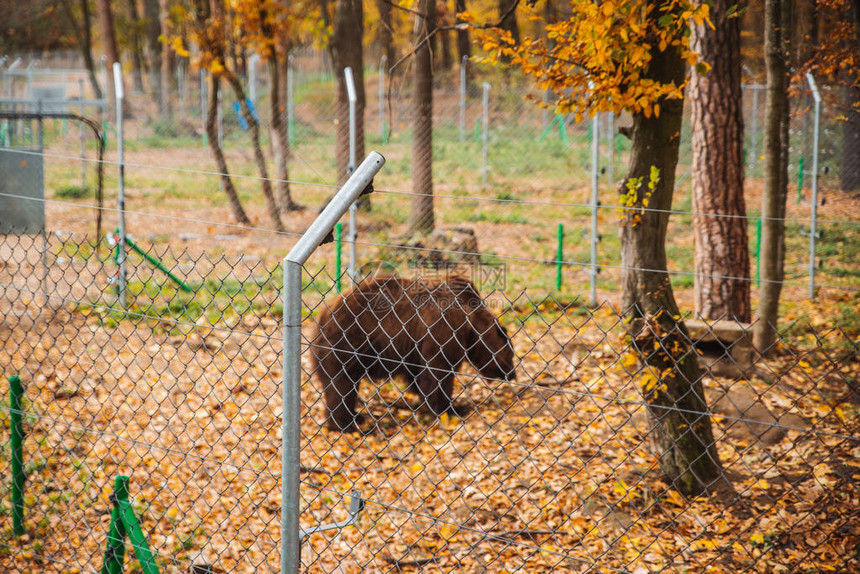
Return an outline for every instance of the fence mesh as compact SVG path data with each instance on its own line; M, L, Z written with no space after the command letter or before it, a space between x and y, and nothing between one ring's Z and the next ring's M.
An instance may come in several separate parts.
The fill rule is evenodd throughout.
M599 305L589 306L580 298L590 277L587 242L591 124L553 116L528 103L517 77L471 76L462 142L456 81L441 82L434 107L435 208L439 231L432 239L409 239L409 84L396 83L380 121L377 94L368 89L367 135L389 158L371 196L372 212L360 212L357 268L360 278L397 272L409 286L399 295L360 309L379 315L363 326L349 313L335 321L342 338L317 336L344 305L336 284L350 285L330 245L318 249L303 274L301 465L301 519L303 528L343 521L355 490L365 503L354 526L313 534L303 541L302 567L311 572L524 571L614 572L853 571L858 565L858 437L857 218L852 200L838 185L842 141L834 112L828 110L818 185L828 204L821 212L819 299L806 302L809 194L789 200L785 291L778 350L762 360L751 349L751 325L687 320L682 342L698 359L707 411L684 413L711 424L723 475L704 496L685 496L660 467L660 430L653 420L654 373L639 360L617 292L621 271L614 182L621 178L628 142L622 135L601 142ZM137 251L128 251L128 309L118 306L115 253L107 240L88 233L96 214L85 194L95 146L58 125L46 124L44 149L29 152L45 159L46 233L0 235L0 420L0 569L13 572L92 572L101 569L107 540L114 476L129 474L132 504L162 572L188 572L193 564L225 572L275 571L280 565L282 318L280 258L317 213L313 208L286 217L288 234L223 224L228 210L214 169L202 162L195 74L187 73L185 123L130 121L126 164L127 225L137 246L174 275L172 280ZM334 192L334 82L318 53L296 53L291 182L299 202L315 208ZM693 206L688 192L689 136L685 133L667 249L672 281L683 310L691 309ZM7 377L17 373L24 383L25 536L14 537ZM225 96L225 149L240 195L254 221L267 221L245 137ZM764 98L746 92L748 235L755 238ZM480 79L491 81L489 185L481 183ZM331 430L329 409L354 406L358 432ZM441 284L464 290L464 277L475 287L475 297L439 297ZM108 159L105 206L115 204L116 168ZM793 119L794 151L806 151L802 115ZM458 340L480 308L494 318ZM326 380L342 373L349 382L326 398ZM558 223L564 227L564 253L555 242ZM416 321L409 310L422 308L433 318ZM510 341L512 371L506 367L505 341ZM258 97L268 97L262 69ZM334 356L324 373L315 361ZM408 353L392 341L408 336ZM70 194L80 177L83 198ZM375 364L374 377L355 379ZM265 123L268 105L256 106Z

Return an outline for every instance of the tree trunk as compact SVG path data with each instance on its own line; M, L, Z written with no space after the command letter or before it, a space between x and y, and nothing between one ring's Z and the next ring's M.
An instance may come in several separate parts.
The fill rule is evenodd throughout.
M363 9L361 0L338 0L335 10L335 18L330 47L334 73L337 81L336 130L336 163L339 183L343 183L348 177L347 168L349 161L349 105L344 72L345 67L351 67L356 91L356 165L364 159L365 150L364 133L364 112L366 104L363 70L362 36L363 32Z
M698 315L707 319L728 319L748 323L751 318L748 241L745 203L743 192L743 131L740 46L740 18L725 16L727 8L735 5L734 0L715 0L712 5L711 18L714 28L707 23L692 28L692 49L712 68L707 75L693 73L690 86L692 117L692 177L694 204L695 262L695 308Z
M251 221L242 207L239 197L230 177L225 157L218 141L217 113L218 107L218 93L220 89L220 79L211 75L211 83L208 96L208 100L206 125L207 141L214 157L224 190L227 196L232 216L236 222L242 225L251 225Z
M378 36L382 53L386 57L387 65L390 68L396 61L395 56L393 40L394 35L390 0L377 0L376 2L380 17Z
M432 81L432 65L429 38L431 21L430 12L432 0L420 0L416 7L414 31L415 49L413 68L414 72L413 90L414 94L412 160L412 186L413 194L409 224L409 231L413 234L428 234L434 227L432 163L432 118L433 104Z
M435 34L439 35L441 47L441 61L440 70L447 71L451 69L453 65L453 57L451 47L450 35L448 30L440 30Z
M843 191L853 191L860 190L860 87L849 85L844 88L845 110L846 119L843 124L842 129L843 140L842 145L842 160L840 172L840 183Z
M665 240L674 187L684 102L678 100L661 101L661 116L646 118L642 112L634 115L631 153L626 180L622 187L623 193L634 202L621 221L623 305L633 346L647 369L641 382L653 429L649 434L649 442L659 458L659 464L674 488L688 495L699 494L722 475L706 403L697 359L675 301L666 266ZM662 83L682 84L686 65L676 50L670 47L664 53L654 46L648 77Z
M499 16L501 19L501 29L510 32L515 44L520 44L520 33L516 13L516 7L519 0L498 0L498 6Z
M81 8L81 16L83 21L79 24L75 18L71 4L71 0L63 0L61 3L65 15L73 30L76 43L84 59L90 83L97 100L102 98L102 92L97 79L94 60L92 55L91 26L88 0L81 0L80 4Z
M248 126L254 151L254 155L261 181L268 212L276 231L286 231L280 218L280 213L272 189L260 140L260 134L259 123L254 116L247 102L247 97L241 81L238 76L231 74L227 79L239 103L242 114Z
M767 77L767 84L764 133L765 173L761 215L762 227L760 258L760 277L761 283L756 324L754 328L754 344L758 352L764 356L772 352L777 338L778 308L784 273L785 239L785 219L788 180L788 143L789 109L788 101L789 73L788 59L790 47L791 27L791 0L765 0L765 58Z
M277 52L273 50L273 54L268 64L271 82L270 96L271 136L272 148L275 167L275 176L277 180L275 197L279 212L284 214L290 211L301 209L301 206L293 201L290 190L288 168L289 150L288 127L285 115L285 107L282 103L285 89L282 85L282 75L286 76L288 61L286 56L280 58ZM285 49L284 54L289 52Z
M120 62L117 46L112 12L109 0L96 0L97 4L101 34L101 41L104 47L107 67L107 77L106 86L108 103L111 113L115 113L115 92L112 68L115 62ZM126 104L124 104L124 111L127 111Z
M149 88L153 99L158 106L159 115L163 115L166 111L162 106L161 93L161 81L160 66L162 45L159 39L161 32L161 21L159 0L146 0L144 5L146 24L146 40L148 61L149 83Z
M457 43L458 55L461 62L464 57L469 58L471 54L471 48L468 31L467 29L457 29ZM458 14L466 11L466 0L455 0L455 9ZM456 22L459 24L464 23L464 21L458 17Z
M132 76L134 93L142 94L144 90L143 83L143 62L141 34L142 24L137 5L136 0L128 0L128 4L130 27L129 47L132 53Z
M846 80L847 84L844 92L846 121L843 123L842 162L840 173L840 184L843 191L854 191L860 189L860 146L860 85L860 73L855 69L853 74L847 74ZM854 24L855 40L857 53L860 54L860 0L850 0L850 6Z
M170 104L170 99L172 83L173 61L173 52L169 45L161 42L160 79L159 84L160 88L159 93L159 109L166 118L172 118L173 114L172 106ZM159 0L159 4L161 19L161 27L162 35L169 37L171 30L169 24L169 10L170 0Z

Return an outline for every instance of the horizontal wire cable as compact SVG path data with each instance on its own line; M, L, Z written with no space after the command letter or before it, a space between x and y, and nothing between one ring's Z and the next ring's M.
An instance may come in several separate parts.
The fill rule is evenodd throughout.
M374 188L374 192L391 195L424 196L443 199L480 201L504 204L513 204L613 210L614 211L633 211L641 213L663 213L673 215L689 215L697 217L740 219L751 221L775 221L805 223L810 223L812 218L784 218L698 212L660 209L642 206L629 207L610 205L597 205L560 201L515 199L505 199L477 196L444 195L432 193L428 194L408 191L387 190ZM217 171L199 170L125 162L122 163L126 167L172 171L191 174L273 182L283 182L297 185L322 187L339 190L339 185L272 178L265 178L260 176L223 173ZM30 150L23 150L0 148L0 152L13 153L94 163L99 163L98 159L71 155L55 154ZM860 221L816 219L817 224L860 226ZM108 165L120 165L116 160L103 159L101 162Z
M654 408L666 411L672 411L704 417L721 417L722 419L754 425L813 434L817 436L826 436L860 443L860 437L856 437L812 429L725 415L704 411L699 411L672 406L655 404L609 396L604 396L593 393L545 386L533 381L529 383L482 377L489 382L571 395L576 397L596 399L607 402L639 407ZM425 366L403 360L382 358L372 354L350 351L349 353L358 357L378 359L382 361L423 369ZM18 291L81 304L88 304L87 302L68 299L60 296L53 296L44 292L23 289L16 286L0 283L0 288L10 288ZM469 374L454 370L428 366L427 368L441 374L448 374L470 376ZM302 344L306 349L340 350L330 347L307 342ZM264 339L282 341L281 337L273 335L242 333L246 335ZM142 317L160 320L169 323L174 321L169 318L160 318L136 314ZM201 328L196 323L182 323L175 320L175 324L181 324ZM230 331L226 326L219 330ZM215 329L206 325L207 329ZM1 407L0 410L9 410Z
M366 241L355 241L356 245L381 248L397 249L407 251L436 252L472 257L478 256L493 257L509 261L520 261L544 265L549 264L559 264L583 268L592 268L591 262L583 262L477 252L449 250L389 243L382 243ZM760 278L698 273L694 271L678 271L654 269L597 263L596 267L604 269L636 271L677 276L709 278L743 282L758 282L770 284L808 286L808 280L776 280ZM125 214L179 221L184 221L243 230L256 231L291 237L301 237L304 232L288 232L256 227L249 227L236 224L225 223L136 211L122 210ZM111 207L100 207L50 199L26 197L0 192L0 197L7 197L93 209L116 213L121 210ZM851 291L860 291L860 286L840 285L816 283L816 288Z

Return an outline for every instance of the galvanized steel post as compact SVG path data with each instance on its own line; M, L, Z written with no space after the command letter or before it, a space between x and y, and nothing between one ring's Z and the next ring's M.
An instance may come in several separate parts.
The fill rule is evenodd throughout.
M301 417L301 315L302 307L301 278L303 265L348 209L370 185L375 175L386 161L378 152L371 152L302 236L283 261L283 366L282 464L281 549L281 574L298 574L301 565L300 546L300 496L299 492Z

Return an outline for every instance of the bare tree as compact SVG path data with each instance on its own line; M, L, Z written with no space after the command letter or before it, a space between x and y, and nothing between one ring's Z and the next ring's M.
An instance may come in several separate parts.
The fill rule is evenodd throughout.
M788 145L789 109L788 102L790 42L792 25L791 0L765 0L765 56L767 83L764 133L765 176L761 215L762 219L762 235L760 257L760 276L761 282L757 319L754 329L754 344L759 353L766 355L772 352L777 338L778 308L784 274L785 240L785 219L788 179Z
M80 0L81 22L75 16L72 0L62 0L61 4L64 14L72 28L74 37L77 45L82 54L88 74L89 80L94 93L99 100L102 96L102 91L97 79L92 51L91 19L88 0Z

